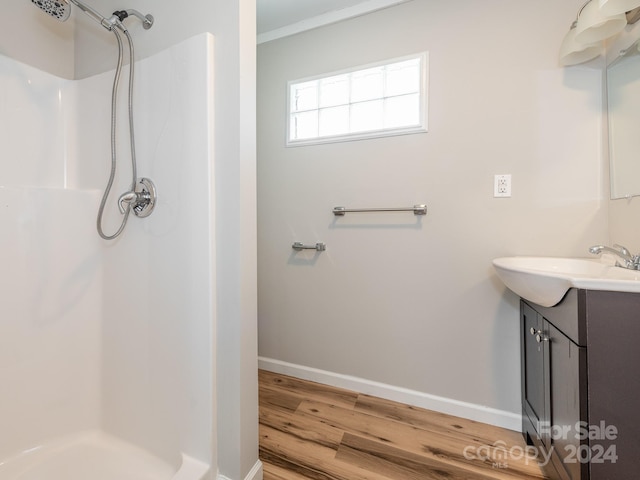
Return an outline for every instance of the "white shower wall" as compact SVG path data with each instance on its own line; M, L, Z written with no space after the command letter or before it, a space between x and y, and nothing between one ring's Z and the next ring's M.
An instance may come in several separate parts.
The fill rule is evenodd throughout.
M97 428L100 424L100 404L101 254L91 226L96 195L92 192L32 187L4 187L0 188L0 263L2 270L0 277L0 383L2 390L0 403L0 460L48 439L76 431ZM3 159L3 173L7 162Z
M0 164L0 186L32 186L65 188L65 175L68 158L66 141L69 128L74 125L73 117L75 113L71 99L73 83L11 59L0 54L0 137L3 152Z
M64 138L73 116L64 100L69 97L72 86L70 82L0 55L0 144L4 147L0 165L0 266L0 377L3 393L0 397L0 458L34 445L34 441L39 441L78 430L96 428L100 423L100 367L101 293L102 275L99 243L93 231L93 215L98 192L87 190L65 190L65 174L68 158Z
M212 453L215 324L214 231L212 123L213 93L213 36L203 33L140 62L136 69L136 135L138 147L138 176L151 177L158 191L156 211L146 219L131 218L123 238L105 247L104 317L102 342L103 356L103 421L105 430L165 456L179 450L210 464ZM108 172L108 116L102 113L110 100L103 94L111 89L112 75L108 73L79 82L80 97L100 98L101 105L79 102L80 118L95 118L96 122L81 122L78 132L78 157L86 162L78 162L77 179L83 185L104 181ZM115 191L124 192L130 173L123 168L124 184ZM120 137L126 146L126 122L122 120Z
M212 129L213 125L213 36L203 33L137 63L136 118L138 149L138 176L152 177L160 194L155 213L145 220L132 217L123 236L112 243L100 240L95 230L95 216L109 169L109 113L112 72L78 81L63 80L5 57L0 57L0 142L4 147L0 166L0 257L3 273L0 277L0 415L0 459L70 432L99 428L144 448L172 462L183 452L215 467L215 365L215 274ZM125 191L130 175L128 166L119 168L119 181L109 202L106 229L111 232L117 219L115 197ZM127 146L125 108L121 108L120 141ZM128 161L127 149L122 149L123 163Z

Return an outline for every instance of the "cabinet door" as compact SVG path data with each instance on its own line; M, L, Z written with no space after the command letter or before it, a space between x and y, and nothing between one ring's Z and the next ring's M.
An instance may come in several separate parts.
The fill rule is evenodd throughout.
M543 318L527 304L523 302L521 310L521 322L523 331L521 337L522 359L522 391L523 413L532 423L538 438L531 438L536 443L541 440L545 443L543 423L546 418L546 410L547 396L545 392L545 368L546 364L545 359L546 352L545 343L537 341L543 329Z
M543 339L549 351L549 371L550 407L549 418L551 427L547 436L549 440L547 447L554 451L553 462L556 469L562 479L577 480L587 477L587 464L579 461L585 453L580 449L588 447L586 439L580 440L580 421L586 419L586 349L578 346L545 319L543 329L546 335Z

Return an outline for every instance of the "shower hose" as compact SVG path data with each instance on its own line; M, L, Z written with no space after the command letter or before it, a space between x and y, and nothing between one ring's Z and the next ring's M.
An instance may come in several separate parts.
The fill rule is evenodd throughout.
M100 236L106 240L112 240L118 237L123 231L125 227L131 211L131 204L128 203L120 226L116 232L111 235L105 234L102 226L102 222L105 206L115 179L117 160L117 113L118 91L123 64L123 43L119 29L115 25L111 30L117 39L118 47L118 59L113 84L111 106L111 168L108 182L101 201L97 217L97 229ZM132 181L130 190L134 191L136 186L137 174L133 114L134 55L134 48L133 41L128 31L125 28L123 31L127 39L129 47L129 74L128 97L128 114L131 157L132 169Z

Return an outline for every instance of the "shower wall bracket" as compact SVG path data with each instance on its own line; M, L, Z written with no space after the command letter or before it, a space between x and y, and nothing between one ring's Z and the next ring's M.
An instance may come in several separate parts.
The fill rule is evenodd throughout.
M112 14L115 16L122 22L127 18L132 15L139 19L142 23L144 29L146 30L150 29L153 25L155 20L151 14L144 15L138 11L133 9L124 10L116 11Z

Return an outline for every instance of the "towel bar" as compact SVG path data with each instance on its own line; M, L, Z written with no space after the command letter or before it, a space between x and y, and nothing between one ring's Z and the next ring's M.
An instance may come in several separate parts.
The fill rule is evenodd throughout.
M413 211L414 215L426 215L427 211L427 206L423 204L419 205L414 205L413 207L403 208L380 208L358 209L348 209L344 207L340 206L334 208L332 213L336 216L343 216L347 213L364 212L396 212Z

